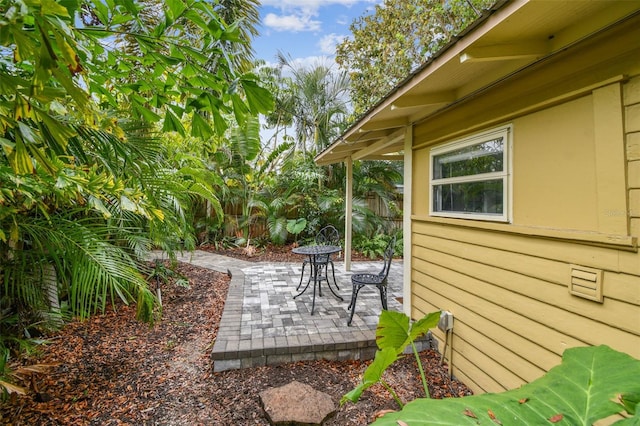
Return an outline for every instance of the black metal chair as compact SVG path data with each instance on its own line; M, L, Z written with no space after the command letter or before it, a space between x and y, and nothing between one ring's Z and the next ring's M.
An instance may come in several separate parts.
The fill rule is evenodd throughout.
M382 270L377 273L357 273L352 275L351 279L353 288L351 300L347 309L351 311L348 323L350 327L355 311L355 307L358 294L361 289L366 286L375 286L379 291L383 309L387 311L387 286L388 276L394 252L396 239L394 235L388 244L384 252L384 262Z
M332 225L327 225L321 229L315 237L315 241L317 245L340 245L340 235L337 229ZM320 277L328 282L328 266L331 265L333 278L333 281L337 289L339 290L335 276L335 270L331 255L319 255L313 257L315 265L314 265ZM300 282L296 289L299 290L302 284L306 265L312 262L309 258L303 261ZM309 277L309 282L311 279L311 274ZM313 268L310 268L312 272L313 274Z

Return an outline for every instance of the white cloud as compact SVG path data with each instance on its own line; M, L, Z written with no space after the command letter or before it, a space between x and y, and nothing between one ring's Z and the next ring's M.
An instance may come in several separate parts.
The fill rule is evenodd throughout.
M374 4L381 0L279 0L262 0L261 5L272 7L281 11L283 14L268 13L263 20L263 24L268 28L278 31L290 31L294 32L309 31L320 31L322 22L311 19L319 16L319 9L326 6L339 5L350 7L360 2ZM345 22L344 17L342 19L338 18L338 22Z
M283 11L300 10L312 14L318 13L317 12L320 7L334 5L341 5L349 7L360 2L369 3L376 3L377 0L262 0L261 2L262 6L271 6L275 8L278 8Z
M313 19L308 15L278 15L270 13L264 17L263 24L267 27L277 31L288 31L292 32L313 31L319 31L321 27L321 22Z
M323 54L334 55L336 49L336 45L342 42L347 36L343 35L340 35L333 33L326 35L322 37L318 43L318 46Z
M319 66L323 66L329 69L330 73L338 73L342 71L341 69L335 61L334 57L330 56L326 56L312 56L289 58L289 64L297 70L303 70L301 69L311 70ZM282 76L291 78L294 77L294 70L288 66L283 67L280 63L271 61L265 61L264 66L274 68L281 68Z
M327 67L334 72L338 72L339 68L333 57L329 56L308 56L304 57L300 57L294 58L288 57L289 64L296 69L312 69L320 65ZM284 76L290 77L293 76L293 70L289 67L284 67L282 70ZM280 64L272 61L266 61L264 66L276 68L280 66Z
M296 58L291 61L291 65L295 68L304 68L311 69L320 65L323 65L333 69L335 61L331 58L324 56L306 56L308 57Z
M340 25L346 25L350 23L351 21L351 20L348 16L344 15L341 15L336 18L336 23Z

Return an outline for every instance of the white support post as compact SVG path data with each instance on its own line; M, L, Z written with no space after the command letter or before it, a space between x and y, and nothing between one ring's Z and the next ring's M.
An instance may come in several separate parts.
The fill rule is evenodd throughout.
M344 265L345 271L351 271L351 258L352 236L353 193L353 161L350 156L345 162L346 170L345 206L345 229L344 234L345 238L344 257Z
M403 312L411 318L412 296L412 281L411 277L412 269L412 235L411 224L412 202L412 163L413 153L412 149L413 137L413 125L406 126L404 141L404 172L403 215Z

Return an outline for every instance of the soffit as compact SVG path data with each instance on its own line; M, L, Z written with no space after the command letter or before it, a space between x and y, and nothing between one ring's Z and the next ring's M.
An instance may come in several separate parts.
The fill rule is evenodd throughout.
M437 55L393 89L388 95L359 119L336 141L316 157L317 164L329 164L344 161L348 158L366 160L386 158L385 155L396 154L403 150L405 128L482 90L539 60L549 56L639 10L640 2L631 1L597 0L544 1L506 1L484 15L462 36L440 51Z

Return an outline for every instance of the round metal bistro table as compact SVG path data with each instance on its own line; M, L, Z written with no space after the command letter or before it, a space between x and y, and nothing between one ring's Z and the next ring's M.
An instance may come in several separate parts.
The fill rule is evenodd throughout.
M293 247L292 252L296 254L305 255L309 257L309 262L311 266L311 277L304 289L294 297L294 299L304 294L309 287L312 280L313 280L313 293L311 315L313 315L315 306L316 288L317 286L319 295L322 296L321 281L325 280L327 281L327 285L335 297L342 301L345 300L334 291L328 278L326 267L328 266L328 262L319 262L317 261L319 257L326 257L343 250L341 246L327 245L310 245L308 246ZM323 276L321 268L325 267L325 272Z

